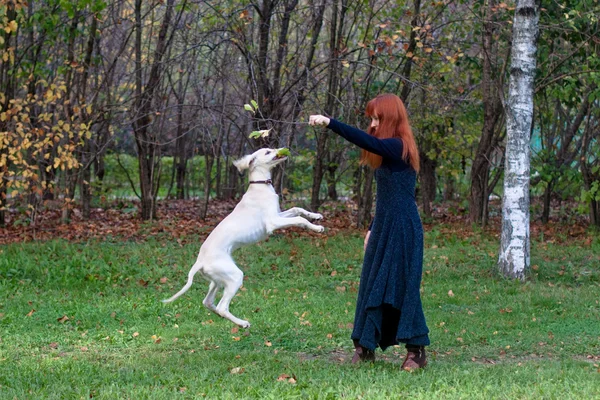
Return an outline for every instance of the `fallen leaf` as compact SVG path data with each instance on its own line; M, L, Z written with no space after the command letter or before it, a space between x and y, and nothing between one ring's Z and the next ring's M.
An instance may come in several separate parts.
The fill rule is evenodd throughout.
M49 344L49 347L52 349L56 349L58 347L58 343L57 342L53 342Z
M277 381L282 381L286 380L291 377L290 376L286 374L281 374L277 379Z
M30 317L37 311L35 309L31 309L31 311L25 316Z
M239 329L238 327L234 327L231 329L231 333L233 334L238 333Z
M454 297L454 294L452 290L449 290L448 292L448 296L450 297Z
M266 341L265 344L267 347L271 347L272 345L273 344L269 341Z
M236 368L232 368L230 371L231 374L240 374L244 372L245 370L244 368L240 367L234 367Z
M161 277L163 278L159 278L161 279L159 280L161 284L163 284L167 282L168 280L168 278L166 277Z
M63 315L63 316L57 319L57 321L63 323L69 320L69 318L65 315Z
M134 332L132 335L134 338L139 336L139 332Z

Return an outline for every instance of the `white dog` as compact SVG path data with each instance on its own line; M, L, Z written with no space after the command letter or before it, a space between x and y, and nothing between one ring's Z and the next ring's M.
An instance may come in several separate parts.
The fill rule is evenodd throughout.
M189 272L187 282L183 288L173 296L163 302L167 303L173 301L187 291L192 285L194 276L198 271L210 283L208 293L202 302L208 309L242 327L246 328L250 326L249 322L238 318L230 313L229 304L243 283L243 273L235 264L231 254L236 249L244 245L251 244L264 239L277 229L298 226L317 232L324 232L324 227L311 223L301 216L316 220L321 219L323 215L309 212L301 208L295 207L283 212L280 211L279 198L271 183L271 169L288 158L279 154L282 149L267 149L263 148L234 162L240 172L249 168L249 188L230 215L220 222L207 238L201 247L197 260ZM223 288L223 296L215 307L215 297L219 288Z

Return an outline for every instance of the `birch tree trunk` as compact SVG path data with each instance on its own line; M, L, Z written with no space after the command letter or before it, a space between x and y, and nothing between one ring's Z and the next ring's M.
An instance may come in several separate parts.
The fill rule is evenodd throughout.
M530 157L530 135L533 116L533 99L536 62L536 43L538 35L539 7L538 0L517 0L513 28L513 41L511 53L511 65L508 97L506 106L507 138L505 167L501 241L498 266L504 276L523 280L530 266L530 226L529 203Z

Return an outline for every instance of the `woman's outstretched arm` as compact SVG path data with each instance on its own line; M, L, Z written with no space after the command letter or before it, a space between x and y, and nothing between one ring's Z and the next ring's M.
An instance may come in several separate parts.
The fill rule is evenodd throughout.
M324 125L345 139L361 148L380 156L398 161L402 161L402 156L403 144L401 140L396 138L384 139L379 139L361 130L333 119L319 115L311 115L309 121L309 125Z

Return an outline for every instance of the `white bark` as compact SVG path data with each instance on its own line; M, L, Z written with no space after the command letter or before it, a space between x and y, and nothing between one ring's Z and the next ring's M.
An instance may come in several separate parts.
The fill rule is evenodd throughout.
M502 218L502 228L498 267L505 276L523 280L530 266L530 227L529 204L530 156L530 137L533 115L533 96L536 61L536 43L538 34L539 6L538 0L517 0L513 25L513 37L511 53L511 63L509 89L506 105L507 137Z

